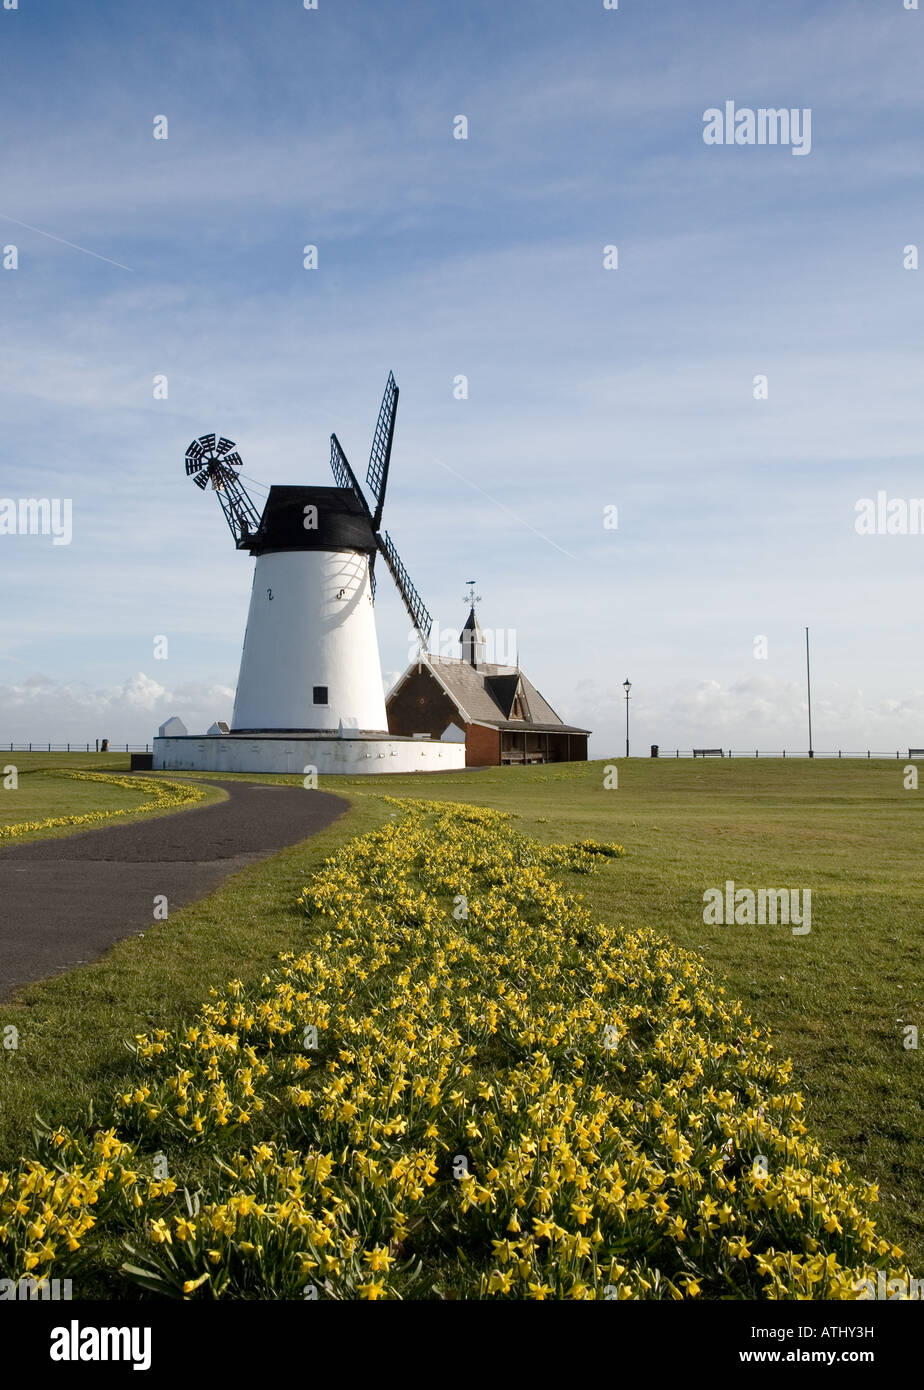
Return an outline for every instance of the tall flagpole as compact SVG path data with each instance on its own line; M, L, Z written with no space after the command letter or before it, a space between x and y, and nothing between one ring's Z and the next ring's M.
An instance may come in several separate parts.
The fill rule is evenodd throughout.
M806 637L806 669L807 685L808 707L808 729L809 745L808 754L809 758L813 758L814 754L812 738L811 705L811 689L810 666L809 641L809 629L807 625L805 629Z

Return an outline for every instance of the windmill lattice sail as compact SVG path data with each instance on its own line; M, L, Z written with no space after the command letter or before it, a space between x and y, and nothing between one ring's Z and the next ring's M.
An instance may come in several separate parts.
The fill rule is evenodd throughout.
M381 406L373 441L367 473L367 484L376 502L376 507L373 517L373 529L378 533L381 523L391 453L399 392L393 375L390 371Z
M427 646L432 628L432 619L418 592L410 579L389 535L386 532L384 536L377 536L379 546L415 628L420 637L425 650Z

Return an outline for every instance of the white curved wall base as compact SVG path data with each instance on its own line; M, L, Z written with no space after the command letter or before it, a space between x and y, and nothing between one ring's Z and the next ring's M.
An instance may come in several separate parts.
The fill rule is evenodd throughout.
M234 736L154 738L153 765L156 770L303 774L312 767L320 774L343 774L347 775L445 771L465 768L465 744L418 739L390 739Z

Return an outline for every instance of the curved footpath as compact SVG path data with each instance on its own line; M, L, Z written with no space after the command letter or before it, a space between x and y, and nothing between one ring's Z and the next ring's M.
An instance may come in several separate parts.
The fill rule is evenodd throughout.
M0 1000L9 1000L21 986L97 958L117 942L153 925L154 896L166 895L171 912L212 892L225 877L325 829L347 809L347 802L332 794L293 787L219 781L229 800L134 823L0 848Z

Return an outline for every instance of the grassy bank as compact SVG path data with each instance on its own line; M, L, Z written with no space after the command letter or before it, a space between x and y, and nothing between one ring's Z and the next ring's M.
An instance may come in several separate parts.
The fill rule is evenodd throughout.
M105 765L83 755L26 754L11 754L5 763L0 757L0 854L5 844L67 835L111 824L123 824L175 812L223 799L226 793L215 786L192 786L167 778L129 773L126 758L112 759L108 754Z
M211 896L70 976L32 988L0 1014L23 1029L19 1053L4 1055L0 1076L3 1161L12 1157L35 1108L57 1120L128 1073L123 1039L152 1026L168 1026L200 1006L209 988L235 976L252 983L280 949L296 949L305 939L295 902L298 890L332 849L387 817L384 794L464 801L518 813L522 830L542 840L617 839L627 850L616 874L578 884L592 913L604 922L653 930L700 954L760 1023L771 1028L778 1053L794 1058L794 1080L806 1096L810 1130L848 1161L855 1173L882 1186L881 1228L905 1247L911 1265L924 1270L924 1057L903 1047L903 1028L924 1023L924 867L920 858L921 794L903 789L901 762L707 761L619 761L619 789L605 790L602 764L381 779L322 779L322 785L350 797L353 810L324 835L242 874ZM780 926L704 926L703 891L730 880L743 887L788 887L812 891L812 931L801 937Z

